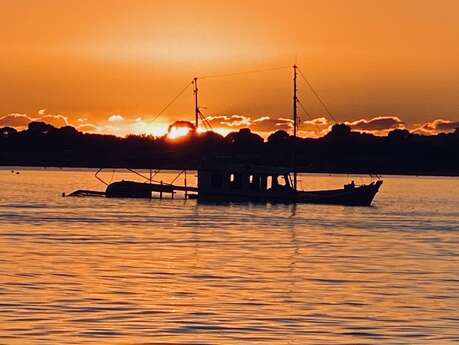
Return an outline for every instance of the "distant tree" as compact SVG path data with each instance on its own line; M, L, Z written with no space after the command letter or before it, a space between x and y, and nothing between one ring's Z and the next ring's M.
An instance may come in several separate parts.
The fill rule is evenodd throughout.
M2 127L4 128L0 128L0 134L3 136L7 137L13 135L17 133L17 130L15 128L11 127Z
M156 137L150 134L139 134L141 135L134 134L130 134L126 136L126 140L129 142L144 142L153 141L157 139Z
M70 137L71 136L75 136L81 133L73 127L71 126L65 126L58 129L57 130L58 133L62 135Z
M125 138L108 135L78 132L75 128L68 126L59 129L42 122L31 122L27 130L19 131L11 127L0 128L0 165L78 166L91 167L151 167L179 169L197 167L204 158L223 157L260 164L286 166L292 165L293 153L298 167L307 171L361 173L371 172L405 174L438 174L459 175L459 160L454 158L459 150L459 128L453 132L429 136L411 133L403 129L392 130L386 138L351 131L350 127L344 124L336 124L324 138L294 138L285 131L278 131L270 135L265 144L263 138L246 128L229 134L225 138L214 132L197 133L192 122L180 121L174 124L180 129L184 127L194 131L192 135L184 135L176 140L170 140L165 137L158 138L142 135L131 135Z
M263 144L264 140L262 137L256 134L251 132L252 131L248 128L243 128L238 131L239 132L235 132L229 133L225 138L226 143L231 143L237 145L247 145L248 150L252 145L259 145Z
M270 135L267 140L269 144L270 143L275 144L283 143L287 142L290 137L288 133L286 131L282 130L278 130Z
M223 142L224 137L221 135L213 131L207 131L199 135L199 139L200 139L206 142Z
M346 137L350 135L351 133L351 127L343 123L339 124L337 124L333 125L331 131L325 136L330 137Z
M57 128L49 124L42 122L33 121L28 124L28 132L32 133L36 133L47 134L47 133L55 131Z
M401 140L409 138L411 134L408 130L404 129L397 129L390 131L388 135L388 138L396 140Z

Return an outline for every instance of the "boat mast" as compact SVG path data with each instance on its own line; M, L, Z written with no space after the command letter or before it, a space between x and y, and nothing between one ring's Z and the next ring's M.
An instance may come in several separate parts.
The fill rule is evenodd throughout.
M193 90L195 101L195 125L197 131L199 124L199 114L198 95L198 79L196 76L193 80Z
M297 95L297 64L293 65L293 127L293 135L294 139L293 146L294 144L293 151L293 157L294 163L293 161L294 178L293 182L294 186L293 185L295 192L297 189L297 171L296 160L297 128L297 100L298 102Z

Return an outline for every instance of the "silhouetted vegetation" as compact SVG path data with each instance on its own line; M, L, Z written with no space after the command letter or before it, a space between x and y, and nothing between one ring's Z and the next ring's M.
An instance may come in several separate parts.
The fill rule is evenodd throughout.
M306 172L333 172L387 174L446 175L459 175L459 128L454 133L425 136L413 134L406 130L393 130L386 138L352 131L347 125L336 124L329 133L321 138L294 138L284 131L278 131L270 135L266 141L248 129L243 129L229 134L225 137L213 132L198 134L192 130L188 136L171 141L165 137L155 137L143 135L130 135L125 138L108 135L82 133L69 126L59 128L40 122L31 122L26 130L18 131L10 127L0 128L0 165L80 167L113 167L191 169L196 168L202 160L214 157L226 157L231 160L269 165L290 166L295 159L299 170Z

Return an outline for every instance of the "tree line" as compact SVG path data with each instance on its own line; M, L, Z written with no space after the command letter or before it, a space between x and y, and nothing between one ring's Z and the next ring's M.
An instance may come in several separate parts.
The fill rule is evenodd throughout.
M212 131L201 133L192 130L188 136L170 140L167 136L155 137L148 135L130 135L124 138L111 135L84 133L70 126L60 128L41 122L31 122L25 130L19 131L10 127L0 128L0 166L25 166L143 168L197 169L204 160L216 158L242 163L291 167L295 165L300 172L385 174L444 175L459 176L459 128L454 133L425 136L411 133L407 130L397 129L382 137L366 133L354 132L346 124L337 124L332 127L330 132L320 138L295 138L284 131L278 131L272 134L265 140L247 128L231 133L224 137Z

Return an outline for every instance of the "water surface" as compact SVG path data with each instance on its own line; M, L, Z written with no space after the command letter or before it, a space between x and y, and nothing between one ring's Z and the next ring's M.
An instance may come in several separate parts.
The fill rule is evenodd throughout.
M133 200L94 198L63 198L60 193L82 188L104 189L93 177L93 171L77 170L21 169L19 175L8 169L0 170L0 344L364 344L458 344L459 337L459 179L435 177L387 177L371 208L309 205L257 205L251 204L201 205L192 200ZM303 175L300 185L313 189L339 186L353 178L358 183L365 181L365 177ZM122 178L109 172L102 176L108 180ZM161 176L166 181L172 176ZM188 175L189 183L195 177Z

